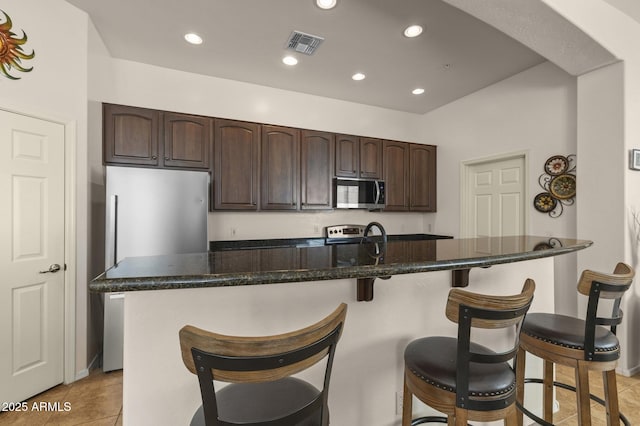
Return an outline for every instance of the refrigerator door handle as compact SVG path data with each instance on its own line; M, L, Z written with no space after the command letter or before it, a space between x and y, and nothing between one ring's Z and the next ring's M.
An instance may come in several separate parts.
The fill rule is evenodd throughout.
M107 268L114 266L117 262L117 228L118 206L118 195L111 195L110 199L107 222L107 234L106 249L105 253L106 257L106 264Z

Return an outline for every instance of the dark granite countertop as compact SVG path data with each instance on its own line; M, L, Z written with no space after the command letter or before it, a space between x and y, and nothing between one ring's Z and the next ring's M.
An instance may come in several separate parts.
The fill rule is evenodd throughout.
M421 239L415 240L393 239L385 245L381 243L294 246L214 251L201 253L126 258L93 280L88 287L95 292L111 292L251 285L353 278L363 278L443 270L462 270L560 255L587 248L593 243L587 240L528 236L460 239Z
M247 240L236 240L210 241L209 248L210 251L235 250L265 248L274 248L295 247L299 248L306 247L312 247L337 244L346 242L346 239L332 239L320 237L313 237L310 238L263 239ZM447 236L432 234L393 234L388 236L388 241L413 241L443 239L451 239L451 236ZM368 239L380 239L380 236L372 236Z

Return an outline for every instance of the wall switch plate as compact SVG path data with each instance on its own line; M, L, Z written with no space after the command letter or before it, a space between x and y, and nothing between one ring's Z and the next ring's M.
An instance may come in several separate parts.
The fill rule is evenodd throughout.
M630 149L629 168L632 170L640 170L640 149L632 149L631 151Z

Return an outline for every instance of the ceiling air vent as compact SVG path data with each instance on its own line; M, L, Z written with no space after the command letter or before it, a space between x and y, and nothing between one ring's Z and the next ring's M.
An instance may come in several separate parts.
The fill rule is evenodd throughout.
M294 50L297 52L303 53L308 55L312 55L318 47L324 40L324 38L318 36L312 35L297 31L293 31L290 36L287 42L286 48Z

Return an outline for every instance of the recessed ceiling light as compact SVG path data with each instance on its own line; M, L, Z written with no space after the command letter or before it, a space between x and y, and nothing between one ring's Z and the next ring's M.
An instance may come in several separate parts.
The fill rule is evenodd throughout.
M337 0L316 0L316 5L322 9L331 9L336 6L337 2Z
M404 35L407 37L411 38L416 37L421 34L423 30L422 26L418 25L411 25L404 30Z
M188 33L184 35L185 40L190 43L196 45L202 44L203 43L203 39L198 35L194 33Z
M365 74L361 73L355 73L352 77L353 80L359 81L365 79Z
M283 63L290 66L296 65L298 62L298 61L295 57L291 56L285 56L282 60Z
M426 91L422 88L416 88L412 90L412 93L415 95L419 95L424 93Z

